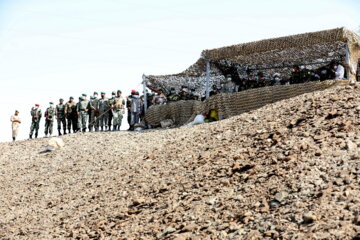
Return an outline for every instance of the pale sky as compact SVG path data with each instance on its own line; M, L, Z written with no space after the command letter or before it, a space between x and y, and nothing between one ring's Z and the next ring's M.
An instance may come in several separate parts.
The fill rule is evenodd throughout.
M106 0L0 0L0 105L1 109L0 120L0 141L11 141L11 124L9 120L15 109L19 109L22 120L19 139L28 138L31 120L30 109L35 103L39 103L44 113L49 101L57 103L60 96L66 100L72 95L76 98L83 93L91 94L95 90L99 92L105 90L109 96L111 91L121 89L126 95L133 89L141 90L142 74L171 74L183 71L198 59L202 50L221 47L245 42L306 32L322 30L344 26L351 30L358 30L360 23L360 0L304 0L300 1L282 0L254 0L250 1L236 0L154 0L150 1ZM42 137L45 122L43 117L39 134ZM122 127L127 127L125 118ZM56 126L53 131L57 133Z

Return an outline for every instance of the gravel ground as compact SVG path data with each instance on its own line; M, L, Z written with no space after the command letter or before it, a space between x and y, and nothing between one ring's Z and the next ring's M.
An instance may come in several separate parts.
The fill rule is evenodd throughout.
M251 112L219 122L191 127L145 132L78 133L64 136L65 148L51 152L40 154L49 139L29 140L0 144L0 239L184 239L360 239L360 85L355 85L307 94L272 104Z

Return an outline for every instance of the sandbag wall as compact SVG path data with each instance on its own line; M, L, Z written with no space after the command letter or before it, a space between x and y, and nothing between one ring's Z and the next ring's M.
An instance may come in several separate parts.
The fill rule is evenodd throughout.
M197 101L181 101L163 105L154 105L149 108L145 116L145 121L152 126L160 126L160 121L168 119L172 119L176 125L183 125L193 120L196 115L202 113L207 113L212 109L217 110L220 118L223 119L238 115L245 112L256 109L268 104L285 99L291 98L306 93L326 89L337 84L338 82L331 80L320 82L311 82L302 84L286 85L272 86L253 89L235 93L226 93L213 96L203 102Z

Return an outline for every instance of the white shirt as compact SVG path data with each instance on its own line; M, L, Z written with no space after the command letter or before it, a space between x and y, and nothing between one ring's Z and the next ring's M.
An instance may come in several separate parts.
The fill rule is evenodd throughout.
M335 79L344 79L345 70L343 66L339 64L336 69L335 76L336 76Z

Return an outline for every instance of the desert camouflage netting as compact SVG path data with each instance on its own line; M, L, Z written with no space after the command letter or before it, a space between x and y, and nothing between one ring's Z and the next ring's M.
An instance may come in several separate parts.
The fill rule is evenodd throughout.
M166 91L172 87L179 89L181 85L186 85L192 88L196 88L198 93L203 95L205 91L205 75L206 69L205 58L210 60L211 65L210 80L210 84L218 84L224 80L224 75L230 73L234 73L240 77L246 76L246 69L252 69L255 73L259 70L269 77L275 72L281 73L285 78L289 76L291 71L291 67L296 64L305 64L310 69L315 69L323 66L327 64L332 60L344 60L346 55L346 44L348 41L350 53L351 64L356 64L357 60L360 56L360 37L356 34L344 28L334 29L316 32L300 34L290 36L251 42L210 50L204 50L200 59L194 64L182 73L158 76L150 75L144 76L147 80L148 85L153 88L161 88ZM355 73L349 73L350 77L354 77Z
M247 90L235 93L227 93L215 95L204 101L179 101L164 105L152 105L147 111L145 117L146 122L152 126L160 126L160 122L171 118L176 126L183 125L193 120L196 114L207 113L212 109L217 109L220 119L223 119L238 115L245 112L259 108L267 104L297 96L306 93L326 89L336 85L340 81L329 80L321 82L312 82L301 84L272 86Z

